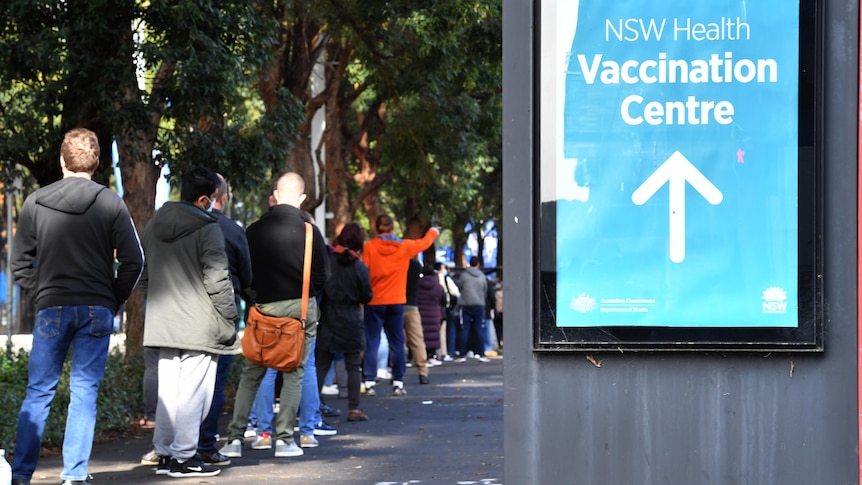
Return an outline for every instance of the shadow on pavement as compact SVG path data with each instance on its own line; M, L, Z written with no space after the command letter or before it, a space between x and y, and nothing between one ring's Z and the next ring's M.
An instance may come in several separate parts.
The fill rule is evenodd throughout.
M339 429L336 436L318 436L320 447L307 449L302 457L274 458L272 450L251 450L250 439L246 439L242 458L233 459L218 476L194 479L195 484L259 484L263 482L309 484L413 484L434 483L495 485L503 483L503 362L500 356L485 364L474 360L458 364L450 362L430 369L431 385L418 385L417 369L407 369L405 380L408 396L399 397L389 396L390 386L388 382L377 384L378 396L361 398L360 405L370 417L368 422L350 423L345 420L326 420ZM140 457L151 449L151 432L94 445L89 467L95 485L111 483L134 485L176 480L165 476L155 476L154 467L139 465ZM61 483L62 458L58 456L42 457L32 480L33 484ZM347 400L327 397L326 403L347 413ZM221 428L223 434L230 417L224 415ZM190 478L180 481L191 484Z

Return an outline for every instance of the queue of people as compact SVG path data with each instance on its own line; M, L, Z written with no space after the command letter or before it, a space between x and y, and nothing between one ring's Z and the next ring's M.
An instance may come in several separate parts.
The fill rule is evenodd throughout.
M406 396L405 376L408 366L417 368L419 385L430 383L429 368L447 361L464 362L469 350L483 362L490 346L486 309L494 308L494 286L482 273L475 257L457 284L444 264L423 265L416 257L433 244L441 230L432 227L419 239L399 239L391 216L381 215L374 222L375 237L366 242L363 227L348 222L330 246L313 223L308 298L302 299L305 228L311 216L300 210L306 196L303 178L294 172L280 175L273 186L269 211L244 231L223 213L230 192L225 177L201 166L183 173L179 201L164 204L144 229L140 239L124 204L115 193L90 180L99 161L99 144L93 132L79 128L66 134L59 159L64 179L34 192L23 204L10 262L17 283L34 297L37 311L27 393L20 412L12 484L29 485L37 464L45 421L67 350L72 347L72 396L64 442L64 485L91 483L87 468L95 427L95 402L106 361L114 315L136 285L145 297L144 345L145 349L144 416L137 424L153 430L153 448L140 462L155 466L155 474L177 478L214 476L243 453L244 439L254 435L253 450L274 450L275 457L296 457L319 444L316 437L338 433L323 418L340 417L341 411L328 405L321 392L336 361L344 365L334 384L347 400L347 421L368 421L359 399L375 396L381 374L391 378L392 396ZM270 315L297 317L306 310L302 365L290 372L278 372L244 359L225 444L217 450L219 417L225 403L224 387L234 356L242 351L238 336L244 308L253 305ZM60 232L72 224L94 228L71 240Z

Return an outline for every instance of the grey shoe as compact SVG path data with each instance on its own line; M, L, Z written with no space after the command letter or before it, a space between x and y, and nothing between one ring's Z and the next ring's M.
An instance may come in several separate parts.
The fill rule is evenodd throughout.
M242 442L238 439L234 439L221 448L220 453L227 457L234 458L240 458L242 455Z
M307 436L301 436L300 443L300 448L311 448L318 447L319 443L317 439L312 434Z
M407 395L407 391L405 390L403 386L394 386L393 391L393 396L403 396Z
M148 465L150 466L159 464L159 457L154 448L150 451L142 456L140 463L143 465Z
M281 440L277 440L275 447L275 457L289 457L300 456L304 454L304 451L291 439L288 444Z

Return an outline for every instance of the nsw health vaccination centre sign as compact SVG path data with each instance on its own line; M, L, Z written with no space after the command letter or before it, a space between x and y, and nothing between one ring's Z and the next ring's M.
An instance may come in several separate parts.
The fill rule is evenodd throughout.
M783 0L694 2L690 0L641 1L555 1L541 1L540 80L540 137L541 203L555 205L556 326L561 327L796 327L798 323L798 251L799 2Z

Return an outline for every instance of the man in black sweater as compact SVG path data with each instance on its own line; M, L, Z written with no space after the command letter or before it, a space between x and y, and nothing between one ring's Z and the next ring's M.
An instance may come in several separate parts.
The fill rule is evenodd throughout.
M288 173L278 178L272 197L274 204L267 213L246 230L251 258L253 277L252 287L256 303L263 312L273 315L301 318L301 306L306 222L299 207L306 198L304 180L297 173ZM312 225L313 233L310 282L302 366L291 372L283 372L283 384L280 396L280 410L275 421L275 457L301 456L304 452L292 439L301 393L301 386L304 370L316 333L320 313L315 298L322 290L329 275L329 267L326 244L321 233ZM246 361L237 391L232 420L228 428L228 442L220 452L229 457L241 457L243 439L254 398L266 371L265 367Z
M11 268L16 281L32 298L37 311L29 367L27 392L19 415L12 484L29 485L39 457L43 430L67 353L71 346L71 396L64 438L62 478L65 484L88 484L88 465L95 428L98 388L105 369L114 315L129 296L141 275L143 264L143 253L136 230L125 205L116 193L90 180L99 164L100 148L96 134L87 129L73 129L66 134L59 153L63 179L40 189L28 196L19 215L17 231L12 245Z

